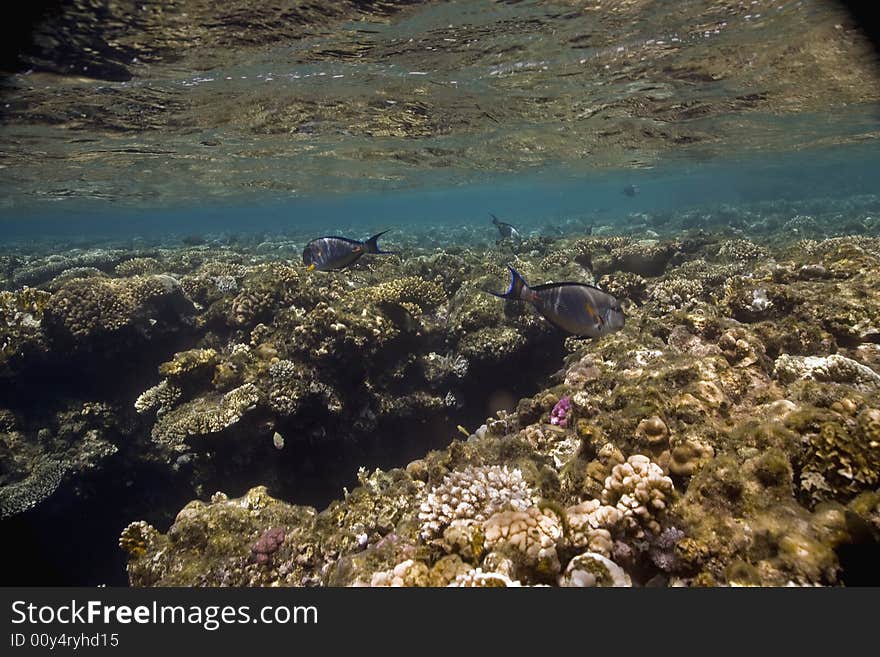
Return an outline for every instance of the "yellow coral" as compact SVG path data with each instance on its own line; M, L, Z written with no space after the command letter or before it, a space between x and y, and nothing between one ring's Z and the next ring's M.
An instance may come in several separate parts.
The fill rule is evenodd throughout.
M351 293L350 300L361 303L368 302L379 304L388 303L401 306L411 313L420 313L437 307L447 301L446 294L442 287L433 282L412 276L388 281L372 286L358 289Z
M209 348L207 349L193 349L186 351L176 353L171 361L165 362L159 365L159 374L168 377L178 377L202 368L213 368L218 362L218 355L216 350Z

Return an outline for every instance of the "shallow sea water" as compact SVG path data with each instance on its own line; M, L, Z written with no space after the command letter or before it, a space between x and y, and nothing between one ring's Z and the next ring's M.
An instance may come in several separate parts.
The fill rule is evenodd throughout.
M632 455L648 455L663 510L610 526L607 554L634 584L877 584L870 562L880 546L880 458L876 453L880 387L878 267L880 263L880 62L871 41L843 4L818 0L650 2L646 0L272 3L255 12L250 3L186 1L95 8L72 0L35 17L3 56L0 119L0 525L14 545L0 576L3 584L345 584L474 582L474 568L525 584L578 582L580 546L560 530L547 563L511 557L509 544L476 556L430 525L431 495L467 468L508 467L522 472L532 496L564 509L592 500L621 505L609 482ZM513 264L532 283L568 281L598 285L623 299L628 318L624 331L594 340L571 340L526 306L487 295L507 288L505 264ZM381 244L396 255L366 257L342 273L305 272L301 252L308 240L325 234L364 239L385 229ZM264 521L248 516L220 529L217 546L185 523L226 517L223 504L262 484L274 499ZM556 402L579 395L572 421L561 429L551 418ZM259 539L277 524L288 538L266 558ZM806 358L846 357L845 369L815 373ZM789 521L749 498L756 480ZM329 508L314 527L289 505ZM501 239L490 215L515 225L519 239ZM731 483L718 473L733 464L756 479ZM405 484L370 472L407 467ZM445 552L459 560L451 576L436 565ZM711 543L728 531L733 549ZM125 526L143 519L155 532ZM409 559L432 575L415 577ZM145 566L160 551L170 561Z

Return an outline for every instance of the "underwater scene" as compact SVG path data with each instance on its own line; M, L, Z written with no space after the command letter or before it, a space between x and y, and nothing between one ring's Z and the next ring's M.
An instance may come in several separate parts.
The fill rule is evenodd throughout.
M0 530L4 539L2 585L576 587L859 586L880 584L880 60L858 5L822 0L581 0L107 1L36 2L4 35L0 97Z

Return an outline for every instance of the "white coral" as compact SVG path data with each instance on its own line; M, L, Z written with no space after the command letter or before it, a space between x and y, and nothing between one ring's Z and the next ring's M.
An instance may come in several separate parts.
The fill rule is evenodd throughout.
M655 517L667 507L667 498L671 496L673 491L672 479L665 475L661 467L653 462L646 456L637 454L630 457L626 463L616 465L605 481L605 485L602 495L602 500L605 504L615 506L622 515L627 528L639 532L645 527L653 533L659 533L660 526Z
M557 553L557 547L563 536L562 524L552 511L546 512L537 507L532 506L525 510L500 512L492 516L484 525L485 544L488 549L501 551L505 554L514 554L515 560L530 568L545 572L558 572L561 567Z
M420 507L419 518L422 522L422 537L427 540L441 535L444 529L455 520L484 521L496 512L508 509L524 509L531 505L534 492L522 477L520 469L509 469L505 466L469 466L461 470L453 471L446 476L440 484L431 491Z
M604 505L598 500L589 500L566 509L566 515L569 532L569 541L574 548L587 548L593 552L599 553L605 556L610 556L613 543L611 533L624 516L615 506Z
M133 405L138 413L144 413L150 410L157 409L159 415L171 408L180 398L182 393L179 388L169 383L168 379L163 379L160 383L144 391L137 399Z
M852 359L836 354L821 357L813 356L802 357L781 354L775 362L774 375L782 382L789 383L799 379L822 381L846 384L859 389L867 389L880 387L880 375L872 369Z
M481 568L477 568L466 573L457 576L455 580L447 586L452 587L521 587L519 580L512 580L504 574L493 572L483 572Z
M564 573L559 579L560 586L565 587L628 587L632 586L630 577L620 566L603 555L592 552L587 552L573 558L569 563Z

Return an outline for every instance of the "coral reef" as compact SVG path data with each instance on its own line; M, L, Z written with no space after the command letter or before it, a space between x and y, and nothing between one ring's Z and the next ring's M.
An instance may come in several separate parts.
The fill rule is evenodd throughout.
M366 260L343 272L312 272L280 258L298 255L299 236L228 243L210 238L182 246L52 255L29 251L3 261L7 290L0 292L0 518L94 501L102 478L131 471L130 490L151 489L144 506L165 494L149 477L175 491L164 525L139 507L120 537L131 585L450 586L840 585L849 583L846 546L880 543L880 408L876 402L880 381L880 240L866 235L831 237L834 219L796 204L784 211L636 214L584 237L575 228L482 247L472 230L461 247L429 235L402 236L402 255ZM593 280L623 299L628 321L622 330L595 340L574 339L541 319L528 305L491 296L505 286L508 262L532 281ZM295 505L304 483L343 493L320 509ZM734 213L741 227L715 227ZM801 231L783 240L781 229Z

